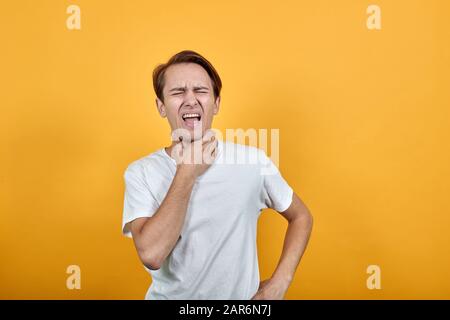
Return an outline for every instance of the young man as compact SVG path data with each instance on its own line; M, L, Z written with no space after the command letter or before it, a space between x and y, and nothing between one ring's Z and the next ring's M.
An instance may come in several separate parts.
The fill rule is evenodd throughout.
M306 247L312 227L312 217L307 208L282 177L279 171L261 149L216 139L211 128L213 117L218 113L220 102L221 79L213 66L203 57L194 51L182 51L154 70L153 77L157 109L161 116L167 118L172 131L172 144L131 163L124 173L125 191L122 230L124 235L133 238L138 255L153 280L145 299L283 299ZM281 257L275 271L270 279L260 282L256 240L257 219L264 208L273 208L289 220ZM235 158L242 156L262 161L235 162ZM275 170L268 173L264 171L263 162Z

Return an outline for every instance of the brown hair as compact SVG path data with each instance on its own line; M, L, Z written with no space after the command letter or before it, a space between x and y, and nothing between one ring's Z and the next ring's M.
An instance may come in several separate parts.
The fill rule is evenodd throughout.
M196 52L189 50L185 50L178 53L171 57L167 63L158 65L153 72L153 86L156 94L159 99L163 102L163 89L165 84L165 80L164 76L166 71L168 67L175 64L184 63L195 63L203 67L208 74L212 82L214 95L215 98L219 97L222 86L222 82L218 73L211 63L205 58Z

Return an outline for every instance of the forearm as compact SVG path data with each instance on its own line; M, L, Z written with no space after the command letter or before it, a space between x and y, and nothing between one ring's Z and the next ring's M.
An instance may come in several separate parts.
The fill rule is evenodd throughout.
M279 282L287 287L289 286L293 278L299 263L308 243L312 228L312 217L309 212L290 221L286 232L281 256L278 264L272 276L272 280Z
M141 238L141 246L147 251L147 255L154 257L157 260L164 261L178 241L184 222L187 209L195 180L193 176L181 170L177 170L171 185L160 207L150 220L149 218L140 230Z

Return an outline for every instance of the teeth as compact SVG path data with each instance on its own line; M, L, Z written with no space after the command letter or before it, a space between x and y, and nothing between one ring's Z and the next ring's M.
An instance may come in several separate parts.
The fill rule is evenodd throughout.
M185 114L181 117L184 119L189 118L193 118L200 117L200 114L196 113L187 113L189 114Z

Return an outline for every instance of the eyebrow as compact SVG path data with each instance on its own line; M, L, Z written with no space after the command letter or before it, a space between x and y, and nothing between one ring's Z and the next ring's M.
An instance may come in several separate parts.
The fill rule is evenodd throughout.
M183 87L175 87L171 89L170 88L169 92L176 91L183 91L187 88ZM194 86L194 90L203 89L209 90L209 88L205 86Z

